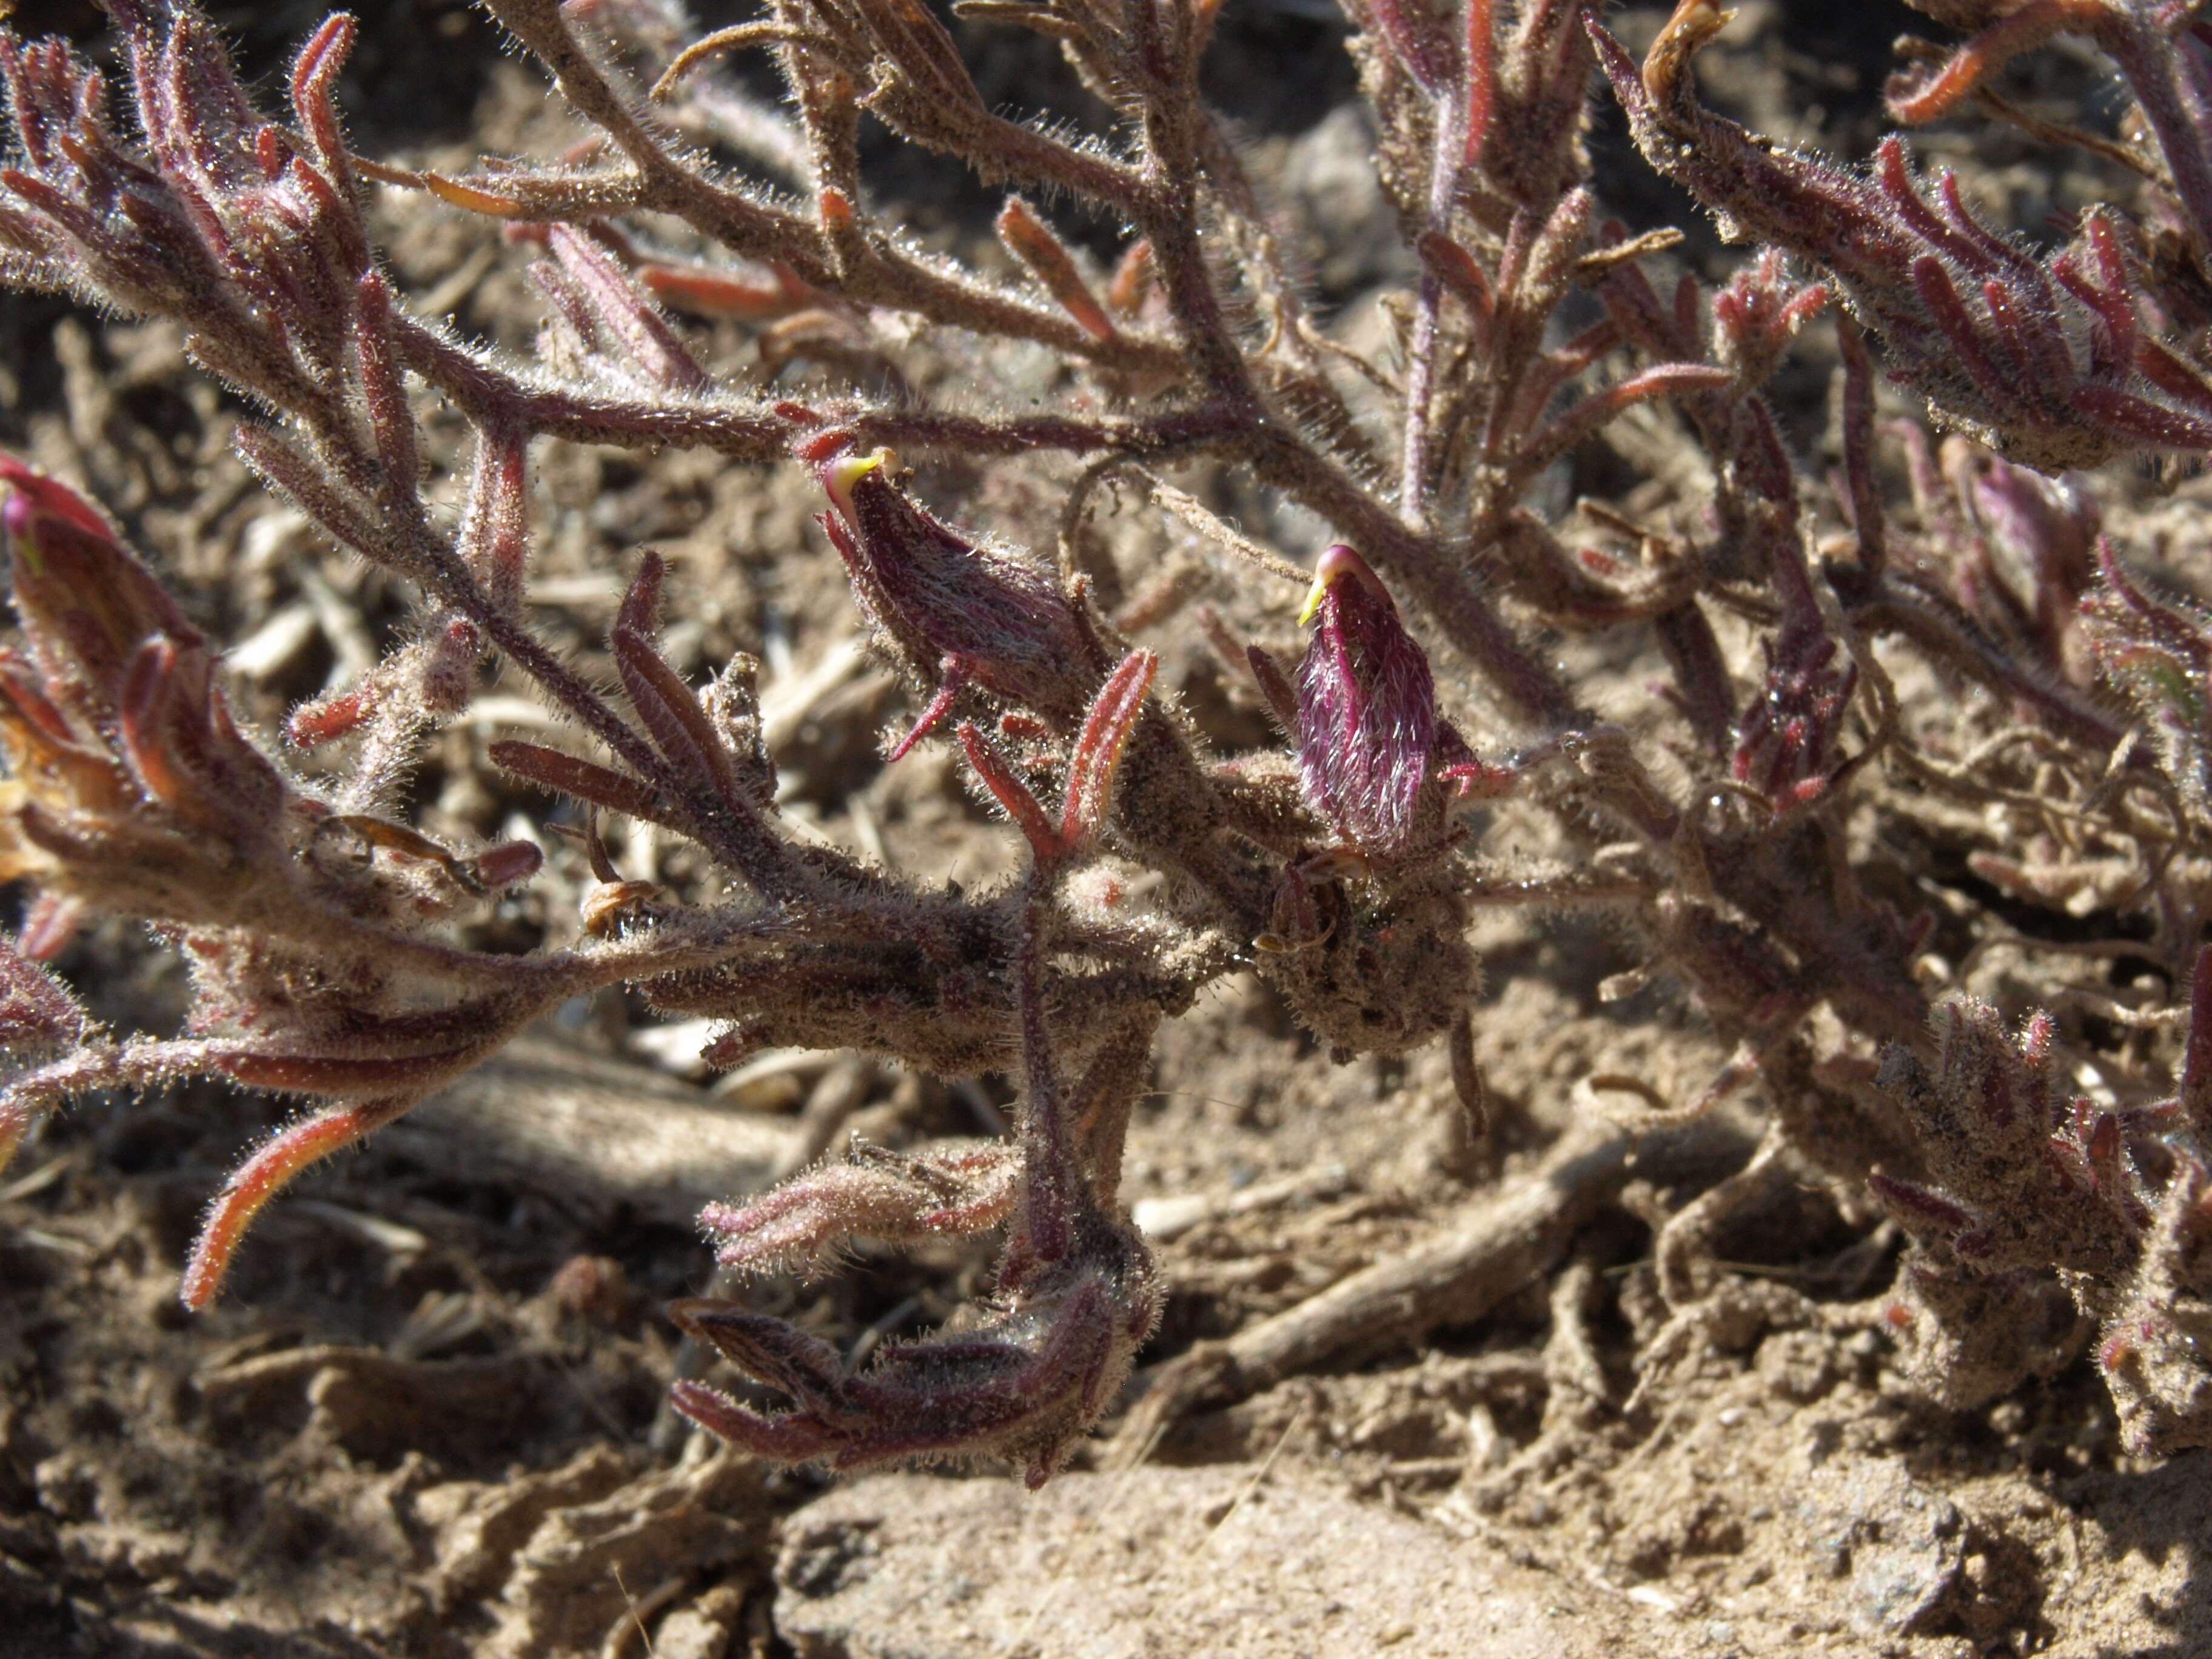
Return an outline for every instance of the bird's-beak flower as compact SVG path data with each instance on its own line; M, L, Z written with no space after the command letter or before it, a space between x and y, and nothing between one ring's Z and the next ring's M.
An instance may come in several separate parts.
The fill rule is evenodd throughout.
M893 754L894 759L943 718L963 688L972 686L1071 732L1083 720L1093 691L1111 661L1100 660L1053 574L1016 550L970 539L924 510L895 483L899 464L892 451L879 449L868 455L840 454L817 463L817 474L834 509L818 520L847 565L860 606L882 641L934 688L931 702Z
M1385 587L1357 552L1340 544L1323 553L1299 621L1319 623L1297 673L1297 749L1303 787L1309 803L1348 842L1370 854L1402 849L1413 833L1416 802L1436 761L1438 732L1432 672L1419 646L1407 633Z

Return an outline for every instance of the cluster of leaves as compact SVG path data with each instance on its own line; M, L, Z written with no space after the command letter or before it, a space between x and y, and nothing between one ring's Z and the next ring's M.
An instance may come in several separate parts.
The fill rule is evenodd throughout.
M672 0L485 0L596 139L559 159L489 162L459 177L376 164L350 151L331 100L355 26L334 15L299 52L283 118L255 107L206 21L183 3L111 0L131 129L118 125L105 76L63 45L0 36L11 164L0 173L0 278L175 323L207 371L259 411L237 451L272 491L340 547L404 580L418 608L410 641L355 683L299 708L285 739L339 757L309 779L228 713L216 654L106 520L62 484L11 464L4 516L21 648L0 657L0 871L28 884L26 921L0 971L0 1158L55 1104L93 1091L216 1075L312 1103L219 1195L190 1261L185 1296L204 1304L256 1212L304 1166L390 1122L560 1002L600 987L718 1023L717 1066L770 1044L865 1048L951 1077L1003 1071L1026 1079L1018 1128L1003 1142L908 1156L880 1150L703 1218L729 1267L805 1267L857 1233L896 1241L1006 1227L991 1306L957 1335L894 1349L849 1376L833 1352L739 1304L684 1304L679 1321L784 1398L765 1412L692 1382L677 1403L716 1432L771 1455L845 1466L921 1454L995 1452L1042 1481L1109 1406L1158 1316L1153 1268L1116 1195L1152 1036L1243 968L1264 976L1338 1060L1450 1043L1460 1094L1479 1119L1471 1030L1481 969L1465 937L1479 903L1602 905L1738 1047L1693 1106L1756 1082L1792 1159L1854 1191L1873 1190L1919 1239L1899 1331L1928 1350L2046 1364L2081 1339L2059 1286L2106 1329L2103 1360L2145 1446L2212 1439L2212 1380L2191 1340L2211 1232L2197 1098L2212 1036L2189 1047L2185 1078L2162 1036L2188 1017L2163 1001L2117 1010L2141 1042L2076 1101L2054 1069L2070 1051L2048 1014L2014 1042L1989 1008L1930 996L1995 923L1917 908L1917 874L1897 849L1989 813L2032 831L1978 847L1972 867L2011 898L2142 918L2129 950L2183 988L2196 970L2212 849L2212 633L2099 544L2086 485L2045 475L2141 454L2212 448L2212 34L2193 6L2132 0L1929 0L1970 40L1893 88L1910 125L1975 101L2018 115L1985 85L2006 59L2063 31L2088 37L2136 100L2126 137L2077 139L2132 168L2139 201L2084 213L2047 255L1983 220L1950 174L1922 177L1893 137L1865 171L1777 149L1699 101L1691 61L1725 20L1709 0L1684 0L1639 65L1572 0L1349 0L1380 177L1418 270L1386 362L1353 353L1313 315L1262 194L1198 93L1210 0L967 0L957 9L1055 40L1109 115L1111 142L1084 143L987 105L942 22L917 0L772 0L760 20L699 40ZM754 663L686 684L659 645L664 567L642 551L609 638L619 696L573 668L534 631L526 608L531 451L552 439L801 466L875 647L923 700L892 761L949 734L978 787L1018 827L1028 872L1003 891L924 886L799 837L781 820ZM1249 753L1212 751L1069 551L1103 486L1129 481L1254 581L1310 580L1303 661L1229 638L1212 643L1281 739ZM573 947L501 956L454 943L453 920L487 895L530 880L531 842L448 846L405 822L406 785L425 744L467 707L491 660L573 723L592 752L507 742L493 757L571 805L600 875ZM546 326L532 362L409 309L370 232L370 192L422 191L538 250ZM1127 227L1103 278L1010 193L997 230L1019 281L927 255L869 207L860 165L863 114L989 183L1067 201ZM1649 160L1761 248L1708 292L1692 276L1664 297L1646 270L1677 239L1606 220L1590 184L1584 129L1593 81L1608 80ZM40 964L81 919L119 914L151 922L189 963L190 1031L122 1041L100 1027ZM1542 481L1630 411L1675 423L1709 462L1710 490L1663 526L1540 510ZM930 511L889 447L1060 466L1066 526L1059 567ZM841 364L895 362L920 337L989 383L988 349L1024 342L1064 368L1059 407L837 391ZM1832 309L1841 361L1840 467L1831 481L1795 457L1764 389L1802 331ZM1198 460L1325 521L1340 538L1310 574L1257 545L1162 475ZM622 878L603 854L599 815L641 819L692 844L728 890L685 896ZM1604 718L1558 664L1557 635L1655 646L1666 680L1632 713ZM1500 873L1481 858L1478 815L1508 796L1548 818L1578 862ZM436 404L473 434L463 507L452 522L430 506L419 423ZM661 307L738 319L760 334L771 384L715 370ZM1877 425L1875 355L1945 439L1899 422L1910 513L1893 512ZM788 86L788 120L721 78L718 56L763 51ZM1917 725L1895 665L1951 690L1976 712Z

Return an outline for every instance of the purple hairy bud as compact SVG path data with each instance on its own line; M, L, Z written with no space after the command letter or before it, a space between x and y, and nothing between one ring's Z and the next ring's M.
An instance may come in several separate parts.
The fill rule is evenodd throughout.
M1440 735L1431 671L1425 653L1404 627L1393 600L1375 574L1356 551L1340 544L1323 553L1300 620L1319 623L1297 672L1297 744L1302 785L1309 805L1346 842L1367 854L1387 854L1404 849L1415 832L1417 803L1438 756Z
M1297 745L1302 781L1309 803L1348 841L1388 851L1402 844L1411 833L1414 805L1436 751L1437 722L1432 673L1425 654L1404 628L1394 602L1378 578L1354 550L1340 544L1324 552L1299 621L1319 623L1297 672Z
M1012 552L970 541L921 508L892 483L898 459L881 448L867 457L842 455L819 464L819 474L836 510L818 519L849 570L860 608L878 633L915 672L935 682L933 696L912 729L894 746L890 757L896 760L939 723L963 689L971 686L1039 714L1058 728L1072 730L1084 717L1099 673L1104 671L1067 599L1046 572Z

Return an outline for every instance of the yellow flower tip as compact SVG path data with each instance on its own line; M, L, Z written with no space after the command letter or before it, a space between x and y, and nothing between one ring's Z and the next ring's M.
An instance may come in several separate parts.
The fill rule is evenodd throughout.
M1364 560L1353 549L1340 544L1328 548L1316 564L1315 580L1297 620L1301 626L1310 623L1317 615L1327 592L1338 580L1350 575L1373 584L1374 579Z
M888 448L879 448L866 457L853 453L843 454L823 465L821 477L834 505L849 526L854 523L852 490L865 476L881 468L887 475L897 471L899 464L896 453Z

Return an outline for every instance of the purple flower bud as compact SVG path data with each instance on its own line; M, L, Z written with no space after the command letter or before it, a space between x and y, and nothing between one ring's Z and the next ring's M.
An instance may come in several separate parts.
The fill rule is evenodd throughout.
M1416 803L1437 754L1438 732L1432 674L1423 651L1405 629L1388 591L1357 552L1340 544L1322 554L1300 622L1319 618L1319 625L1297 672L1297 748L1302 781L1308 802L1347 842L1370 854L1401 850L1413 834Z
M972 543L916 505L890 482L898 463L891 451L880 449L867 457L842 455L819 464L819 474L836 510L819 520L851 573L858 604L870 623L918 673L939 682L932 702L890 757L896 760L942 718L960 690L969 684L1038 714L1062 730L1072 731L1083 718L1105 668L1052 575L1012 551Z

